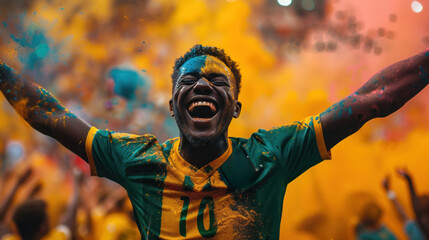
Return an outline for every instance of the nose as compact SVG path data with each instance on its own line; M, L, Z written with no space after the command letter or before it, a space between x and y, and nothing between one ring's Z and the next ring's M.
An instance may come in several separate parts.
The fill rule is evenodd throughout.
M206 78L202 77L196 83L193 88L193 91L197 94L209 94L213 91L212 87L210 83Z

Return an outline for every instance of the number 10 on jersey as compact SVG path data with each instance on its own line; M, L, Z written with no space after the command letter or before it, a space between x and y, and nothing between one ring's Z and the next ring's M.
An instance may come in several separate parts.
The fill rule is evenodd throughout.
M214 199L210 196L206 196L201 200L198 211L197 218L197 224L198 230L202 237L207 238L213 237L217 231L217 225L215 216L214 211ZM188 214L188 210L190 203L190 198L187 196L183 196L180 198L183 202L183 205L180 216L179 227L181 236L186 237L186 223ZM204 225L204 212L207 207L209 212L209 226L207 229ZM193 201L198 201L197 199Z

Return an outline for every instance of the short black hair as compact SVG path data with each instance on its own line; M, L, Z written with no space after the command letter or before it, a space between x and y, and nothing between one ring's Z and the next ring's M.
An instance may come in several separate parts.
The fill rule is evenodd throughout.
M43 224L47 224L46 202L42 200L28 200L21 204L17 207L13 214L13 220L22 239L33 239L40 231Z
M375 202L367 202L369 203L365 204L360 214L360 219L362 224L365 226L369 227L374 226L379 223L380 220L383 214L383 212L380 206Z
M172 78L173 88L179 74L179 70L182 65L187 61L192 58L199 56L208 55L218 58L220 60L229 67L233 74L235 79L237 96L238 97L240 91L241 85L241 75L240 71L238 67L238 63L234 61L227 55L223 49L217 47L207 46L203 46L200 44L195 45L187 52L182 56L176 59L175 64L173 68L173 72L171 76Z

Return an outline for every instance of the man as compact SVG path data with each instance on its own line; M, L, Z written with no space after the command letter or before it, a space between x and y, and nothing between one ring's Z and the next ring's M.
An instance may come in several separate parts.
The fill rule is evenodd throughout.
M127 191L133 206L137 224L143 239L200 238L233 239L278 239L283 199L287 184L312 166L330 157L330 149L343 139L355 132L370 119L387 116L398 109L427 85L429 80L429 57L427 51L392 65L373 76L363 87L318 115L306 118L302 121L269 130L260 130L248 139L228 137L228 127L232 119L240 116L241 104L238 100L241 78L237 65L221 49L197 45L176 61L172 75L173 87L170 108L180 130L180 137L159 144L154 136L148 134L140 136L101 130L92 127L65 108L43 88L22 78L3 63L0 67L0 89L10 103L23 118L37 130L56 139L90 164L92 174L108 178L121 184Z

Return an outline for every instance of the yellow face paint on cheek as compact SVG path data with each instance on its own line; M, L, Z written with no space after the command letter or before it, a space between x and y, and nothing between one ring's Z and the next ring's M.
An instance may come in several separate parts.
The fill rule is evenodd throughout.
M207 56L205 63L205 65L201 70L202 73L207 75L211 73L218 73L223 74L229 79L227 79L229 83L231 92L231 95L235 98L234 90L235 86L234 77L231 71L223 62L216 58L215 57Z

